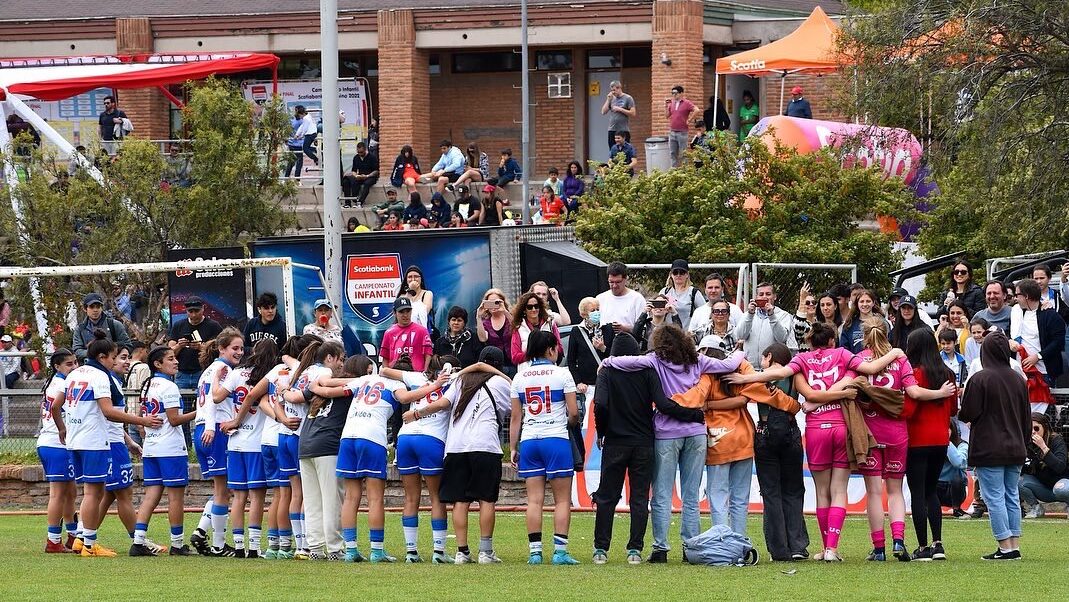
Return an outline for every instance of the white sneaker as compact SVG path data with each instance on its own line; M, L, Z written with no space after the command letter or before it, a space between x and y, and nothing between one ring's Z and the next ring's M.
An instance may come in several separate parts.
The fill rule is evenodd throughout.
M470 555L458 551L455 555L454 560L454 564L464 564L473 563L474 561Z
M1027 514L1025 514L1024 518L1029 519L1036 519L1044 517L1044 510L1040 502L1032 505Z
M478 558L478 564L489 564L502 563L502 560L498 557L494 551L489 552L480 552Z

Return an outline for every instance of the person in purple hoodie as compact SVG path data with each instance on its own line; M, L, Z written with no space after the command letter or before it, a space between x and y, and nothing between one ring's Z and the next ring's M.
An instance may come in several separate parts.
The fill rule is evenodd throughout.
M647 562L666 563L669 549L668 536L676 471L679 470L682 507L681 534L683 540L699 535L700 527L699 494L707 448L707 432L704 424L683 422L656 411L654 417L654 469L651 506L653 538L653 550ZM744 359L743 352L736 352L722 360L698 354L692 338L675 324L665 324L655 331L652 342L653 352L643 356L611 357L602 362L602 366L627 371L634 371L652 368L658 373L666 396L684 392L695 385L703 373L729 373L735 371Z

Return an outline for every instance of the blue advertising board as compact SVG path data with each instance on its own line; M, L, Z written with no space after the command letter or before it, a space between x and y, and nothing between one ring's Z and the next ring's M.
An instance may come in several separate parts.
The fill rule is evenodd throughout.
M369 342L378 347L384 332L393 324L392 305L400 289L405 270L410 266L418 266L423 273L426 289L434 293L434 321L440 330L445 331L448 309L454 305L464 307L472 317L484 293L491 285L490 232L474 230L470 232L450 230L444 232L364 233L343 235L340 273L344 276L341 312L343 335L348 354L357 352L358 342ZM261 239L252 244L253 257L291 257L293 261L323 268L323 241L318 235ZM314 270L293 269L297 332L313 320L314 300L323 296L322 284ZM281 269L258 269L254 275L254 289L257 295L265 290L281 294Z

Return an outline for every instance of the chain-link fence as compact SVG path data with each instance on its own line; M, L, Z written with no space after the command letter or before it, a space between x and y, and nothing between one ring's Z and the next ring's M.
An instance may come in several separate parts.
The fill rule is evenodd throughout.
M776 305L780 308L792 313L798 308L799 294L802 287L807 284L811 293L818 298L836 284L849 284L857 281L857 266L852 264L753 263L751 271L751 290L755 292L758 284L768 282L775 286L777 297Z

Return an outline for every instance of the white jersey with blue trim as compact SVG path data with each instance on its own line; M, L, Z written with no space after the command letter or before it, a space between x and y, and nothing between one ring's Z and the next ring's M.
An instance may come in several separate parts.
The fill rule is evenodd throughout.
M375 375L370 375L352 379L345 387L346 393L351 393L353 397L341 437L345 439L363 439L387 447L387 426L390 418L399 406L393 395L395 391L407 389L403 382Z
M521 441L543 438L568 438L568 412L565 400L565 393L575 393L576 387L572 375L566 367L558 366L545 359L539 359L519 371L512 383L512 397L518 399L523 411Z
M305 369L298 378L297 381L291 384L292 388L302 391L306 390L309 385L323 378L330 378L333 374L332 370L318 363L310 366ZM309 403L291 403L287 401L284 405L285 411L287 416L300 418L301 422L296 429L291 430L285 427L280 427L280 433L287 434L299 435L301 429L307 416Z
M448 433L450 412L447 408L430 415L423 415L418 419L404 424L399 431L398 436L415 435L427 435L444 442ZM428 384L429 380L423 372L416 372L404 371L401 378L408 390L413 390ZM438 389L410 403L410 410L419 410L440 399L451 383L447 383L443 388Z
M217 413L211 389L216 373L220 372L220 383L224 380L232 368L223 359L217 359L204 369L199 380L197 389L195 426L208 425L213 431L219 423L227 419Z
M284 402L281 397L281 392L289 387L290 379L290 368L283 362L274 367L265 377L268 382L268 390L264 399L272 401L280 407L283 407ZM283 427L272 416L263 416L264 423L260 445L277 446L279 433Z
M152 377L145 396L141 400L141 413L146 416L160 416L163 422L159 428L145 427L143 450L143 457L170 457L187 456L187 451L182 426L171 426L165 411L174 407L182 415L182 401L179 388L171 378L158 373Z
M227 446L228 451L249 452L261 452L260 448L264 424L263 415L255 405L250 407L248 412L241 422L236 430L229 435ZM249 392L257 383L250 383L248 379L253 369L251 366L244 366L231 371L221 385L225 389L231 391L230 397L219 405L229 404L229 409L233 414L225 420L230 420L234 418Z
M106 450L111 448L108 439L108 420L104 417L97 400L111 397L111 382L110 375L93 366L82 366L72 371L65 380L67 384L64 401L65 420L67 429L67 448L73 450Z
M65 375L58 373L51 378L43 396L41 404L41 425L37 441L37 446L64 448L64 444L60 441L58 428L52 416L51 409L54 404L63 404L66 387Z
M108 439L109 443L125 443L125 427L126 423L108 421ZM118 400L112 399L113 406L120 409L124 412L126 411L126 401L125 396L121 396ZM110 378L120 392L125 388L120 377L112 373Z

